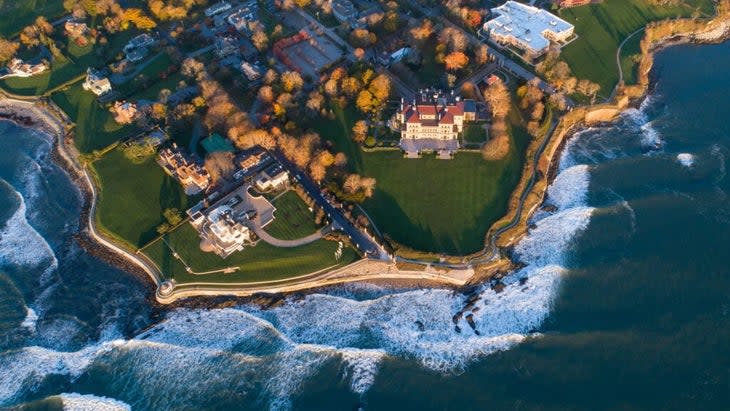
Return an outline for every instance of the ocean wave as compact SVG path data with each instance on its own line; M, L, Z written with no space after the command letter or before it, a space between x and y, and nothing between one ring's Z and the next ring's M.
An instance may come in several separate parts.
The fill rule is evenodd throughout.
M382 350L351 349L341 350L344 367L343 377L350 380L350 388L353 393L362 395L366 393L374 383L378 370L379 364L387 354Z
M654 99L649 95L642 103L638 109L632 108L625 110L622 115L623 117L628 119L637 127L641 133L640 143L643 148L651 150L655 150L661 148L664 144L663 138L654 125L655 120L650 119L648 113L654 103Z
M541 267L551 265L563 265L565 261L565 251L573 241L575 236L586 229L590 221L594 208L585 206L581 206L566 210L547 217L537 222L536 228L531 230L530 234L515 247L515 254L522 261L528 264Z
M49 375L62 375L74 379L81 375L94 358L102 352L109 351L114 343L93 344L75 352L63 352L36 346L27 347L0 355L0 405L11 403L17 396L26 391L31 391L35 388Z
M34 310L30 307L26 307L27 312L26 316L22 322L20 326L27 329L31 331L35 331L37 326L38 316Z
M22 195L14 190L18 201L18 207L13 215L9 218L4 227L0 232L0 264L6 264L43 270L39 278L41 285L47 285L52 273L58 268L58 261L55 254L48 243L28 222L26 218L26 204Z
M111 398L92 395L88 394L68 393L64 393L57 396L62 400L64 411L131 411L131 406L121 401Z
M695 159L694 155L689 153L681 153L676 156L677 161L683 166L689 168L690 168L694 165Z
M575 165L560 172L556 178L548 189L547 203L555 206L563 210L582 205L586 202L590 178L590 168L586 165Z

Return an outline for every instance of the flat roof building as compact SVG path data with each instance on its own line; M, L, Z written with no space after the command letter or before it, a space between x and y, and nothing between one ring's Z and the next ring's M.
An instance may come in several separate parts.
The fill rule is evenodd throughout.
M513 46L526 52L532 57L537 57L547 52L551 43L565 43L574 33L574 26L562 19L542 9L513 1L508 1L501 6L492 9L492 13L498 16L483 25L483 32L493 41L505 46Z

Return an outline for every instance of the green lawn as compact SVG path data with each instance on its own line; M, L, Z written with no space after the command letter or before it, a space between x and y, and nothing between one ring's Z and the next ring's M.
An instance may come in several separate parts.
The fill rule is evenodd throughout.
M601 85L600 95L609 95L618 80L618 69L616 63L616 52L620 43L630 34L644 26L649 22L671 17L691 15L696 9L703 13L712 13L712 0L687 0L686 3L693 5L669 6L654 6L643 0L606 0L601 3L561 10L560 16L574 25L579 38L562 50L562 57L570 66L574 74L579 78L587 78ZM629 64L624 70L633 71Z
M97 221L108 232L135 247L140 247L157 236L155 228L164 221L162 213L166 208L177 208L182 211L193 205L194 200L188 198L178 182L164 173L153 157L141 164L134 164L125 157L120 149L114 149L92 165L100 181L100 196L97 209Z
M284 240L293 240L305 237L315 232L318 228L314 221L314 216L307 205L302 201L296 193L292 191L288 191L276 199L273 203L276 208L275 214L275 220L266 226L265 230L274 237Z
M487 139L487 132L485 129L483 124L476 124L466 124L464 131L464 140L466 143L479 144L485 142Z
M526 146L530 138L523 129L515 129L511 153L504 159L493 162L484 161L479 153L457 153L453 160L438 160L429 156L416 160L402 158L401 151L362 152L349 138L351 127L356 118L356 110L350 108L343 110L335 109L336 117L331 121L320 121L314 128L326 140L332 141L335 149L346 153L352 170L364 175L377 178L376 194L363 205L380 230L399 243L419 250L462 255L477 251L483 247L484 236L490 225L504 214L511 193L520 176Z
M96 97L93 93L84 90L79 82L63 91L54 93L51 98L59 107L65 111L76 124L74 136L77 148L82 152L86 153L103 148L135 132L135 127L131 125L127 126L120 125L115 122L111 113L96 102Z
M193 275L188 273L180 262L172 256L168 246L162 241L158 241L145 249L144 253L155 262L167 278L173 278L180 284L195 282L210 282L225 283L276 280L303 275L336 265L343 266L359 259L356 252L350 248L344 249L342 258L338 261L333 256L338 247L338 242L322 240L298 248L276 248L261 241L254 247L249 247L224 259L213 253L204 253L199 249L200 237L191 225L185 224L178 229L166 235L165 240L195 272L211 271L229 267L240 267L238 271L228 274L219 273L204 275Z
M62 0L0 0L0 12L4 17L0 19L0 36L9 37L18 32L24 27L32 23L38 15L46 16L51 21L64 13L63 4Z

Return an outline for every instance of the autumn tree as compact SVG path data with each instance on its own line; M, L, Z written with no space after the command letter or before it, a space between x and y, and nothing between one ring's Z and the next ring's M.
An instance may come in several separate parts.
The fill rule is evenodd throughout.
M429 38L433 33L433 25L431 21L425 18L420 25L414 27L409 30L410 37L416 42L423 42Z
M285 91L290 93L302 87L304 82L301 76L298 72L294 71L286 71L281 76L281 80L282 86Z
M14 57L17 52L19 48L19 44L16 42L10 41L0 36L0 62L5 62L10 60Z
M267 34L262 30L255 30L251 36L251 40L253 45L255 46L258 51L263 51L267 49L269 40Z
M205 159L205 167L211 177L212 182L217 185L221 178L226 178L232 175L235 170L235 166L233 161L234 157L233 153L223 151L218 152L214 152L207 155Z
M465 68L469 61L469 59L464 52L459 51L455 51L445 56L444 61L445 66L447 70L451 71L455 71Z
M369 128L366 121L362 120L358 120L354 125L352 129L352 137L354 141L358 143L361 143L366 139Z

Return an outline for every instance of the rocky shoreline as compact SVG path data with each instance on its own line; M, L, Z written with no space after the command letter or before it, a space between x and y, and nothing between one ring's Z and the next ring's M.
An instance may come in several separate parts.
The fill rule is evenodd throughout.
M40 132L48 138L52 146L49 156L50 160L64 171L77 189L82 199L82 204L79 216L79 230L73 237L84 251L114 267L134 275L143 281L152 284L156 289L156 285L152 280L140 267L118 253L112 252L91 235L89 229L90 214L94 195L85 180L85 174L72 159L71 154L66 151L63 140L66 136L64 120L57 117L49 110L39 107L37 102L23 101L5 97L0 102L0 121L9 121L19 126L32 129ZM150 301L155 301L153 289L148 296Z

